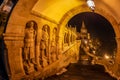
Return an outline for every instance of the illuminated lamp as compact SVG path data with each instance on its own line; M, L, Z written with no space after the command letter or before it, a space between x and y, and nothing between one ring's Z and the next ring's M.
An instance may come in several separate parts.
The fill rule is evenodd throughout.
M87 4L90 9L94 12L95 8L95 4L93 0L87 0Z

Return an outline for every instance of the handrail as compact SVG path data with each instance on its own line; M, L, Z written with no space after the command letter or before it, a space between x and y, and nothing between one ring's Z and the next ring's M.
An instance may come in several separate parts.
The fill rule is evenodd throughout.
M77 43L75 42L69 46L66 47L65 50L62 51L62 53L65 53L73 47L73 46Z

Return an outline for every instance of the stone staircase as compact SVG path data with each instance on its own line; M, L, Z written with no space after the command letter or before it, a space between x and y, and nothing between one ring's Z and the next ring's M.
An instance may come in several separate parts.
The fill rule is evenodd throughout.
M64 73L63 74L58 76L56 75L55 75L51 77L46 78L45 80L118 80L112 77L107 73L105 71L104 67L100 65L82 65L81 62L77 62L79 63L76 63L69 65L67 69L68 69L68 71Z

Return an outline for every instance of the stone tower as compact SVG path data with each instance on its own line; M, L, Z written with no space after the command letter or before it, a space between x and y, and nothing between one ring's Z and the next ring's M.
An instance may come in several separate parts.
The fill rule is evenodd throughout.
M87 32L88 34L86 27L84 23L84 20L82 23L82 26L80 30L80 38L82 39L86 39L87 37Z

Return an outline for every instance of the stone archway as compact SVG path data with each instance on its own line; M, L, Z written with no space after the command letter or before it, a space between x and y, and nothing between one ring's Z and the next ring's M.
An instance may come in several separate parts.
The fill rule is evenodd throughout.
M11 79L14 78L12 79L16 78L19 79L25 76L26 77L31 77L31 75L26 76L24 72L22 61L22 50L24 43L23 44L24 33L24 29L25 25L28 20L34 20L38 23L39 29L39 38L41 38L41 29L44 24L46 24L50 25L51 29L56 26L58 26L59 29L57 30L61 30L57 33L59 33L57 37L60 44L57 45L60 46L61 46L62 42L64 36L63 36L62 32L64 28L67 23L73 16L82 12L90 12L89 8L85 4L85 2L83 6L82 4L84 3L82 2L80 4L74 0L73 0L74 4L74 6L72 5L71 7L66 5L62 6L61 12L61 16L60 17L58 13L56 16L56 10L55 12L53 11L56 6L56 5L59 6L57 9L60 7L61 7L62 2L53 6L52 7L46 6L46 8L41 10L41 11L38 8L42 9L40 8L40 4L39 2L37 7L36 5L35 11L36 9L38 13L39 11L40 13L36 14L32 8L34 7L37 1L37 0L31 0L33 1L25 0L27 1L21 0L19 0L17 5L15 7L11 15L7 25L6 31L4 35L4 41L6 48L6 56L8 60L6 60L6 61L8 65L6 65L7 69L9 69L8 74ZM102 10L100 9L96 9L95 12L103 16L108 20L109 20L112 25L114 28L116 34L116 38L118 46L118 51L117 56L119 56L120 48L120 39L118 25L114 18L110 15L109 15ZM45 71L45 74L42 74L40 70L40 72L42 76L46 76L47 74L51 75L50 72L54 71L56 69L56 65L60 64L61 63L61 59L57 62L56 62L54 66L48 68L50 69L44 69L46 70L42 71L44 73ZM45 16L41 14L41 12L45 11L47 10L46 14ZM119 60L118 62L120 62L119 58L120 57L116 58L116 61ZM63 2L65 5L65 2L68 4L68 0L64 2ZM53 18L54 17L57 22L52 19L51 18L51 17ZM64 9L66 10L62 9L65 7L64 6L69 8ZM71 50L66 53L69 53L74 50ZM65 65L65 66L69 63L68 61ZM64 66L64 63L63 65L60 65L60 67ZM74 7L78 5L79 5L81 6L76 7ZM72 7L73 9L69 11ZM47 13L50 11L52 13ZM37 50L39 47L38 45ZM66 11L67 9L68 11L68 12ZM50 9L52 8L53 10ZM14 58L12 57L15 56ZM117 70L116 68L116 70L115 73ZM69 5L71 5L70 3ZM50 16L51 14L52 16ZM38 0L39 1L41 0ZM42 4L43 6L43 3ZM27 5L24 5L25 4ZM21 13L22 12L24 13ZM63 15L65 16L62 16ZM47 16L49 17L46 17ZM38 51L39 53L39 50Z
M99 14L109 21L111 24L114 30L116 36L115 37L117 44L117 51L115 61L115 63L112 67L114 68L110 71L108 71L111 75L118 78L119 77L119 73L116 73L119 68L120 60L119 61L120 49L120 34L119 36L120 32L119 27L117 26L119 26L116 20L115 20L113 16L103 10L99 8L96 8L95 11L95 13ZM64 32L62 32L64 28L70 19L74 16L80 13L85 12L91 12L87 5L83 4L84 5L81 5L77 7L74 8L66 13L62 18L59 23L59 31L60 29L59 34L59 39L60 37L59 42L61 45L62 43L62 41L63 35L60 35Z

